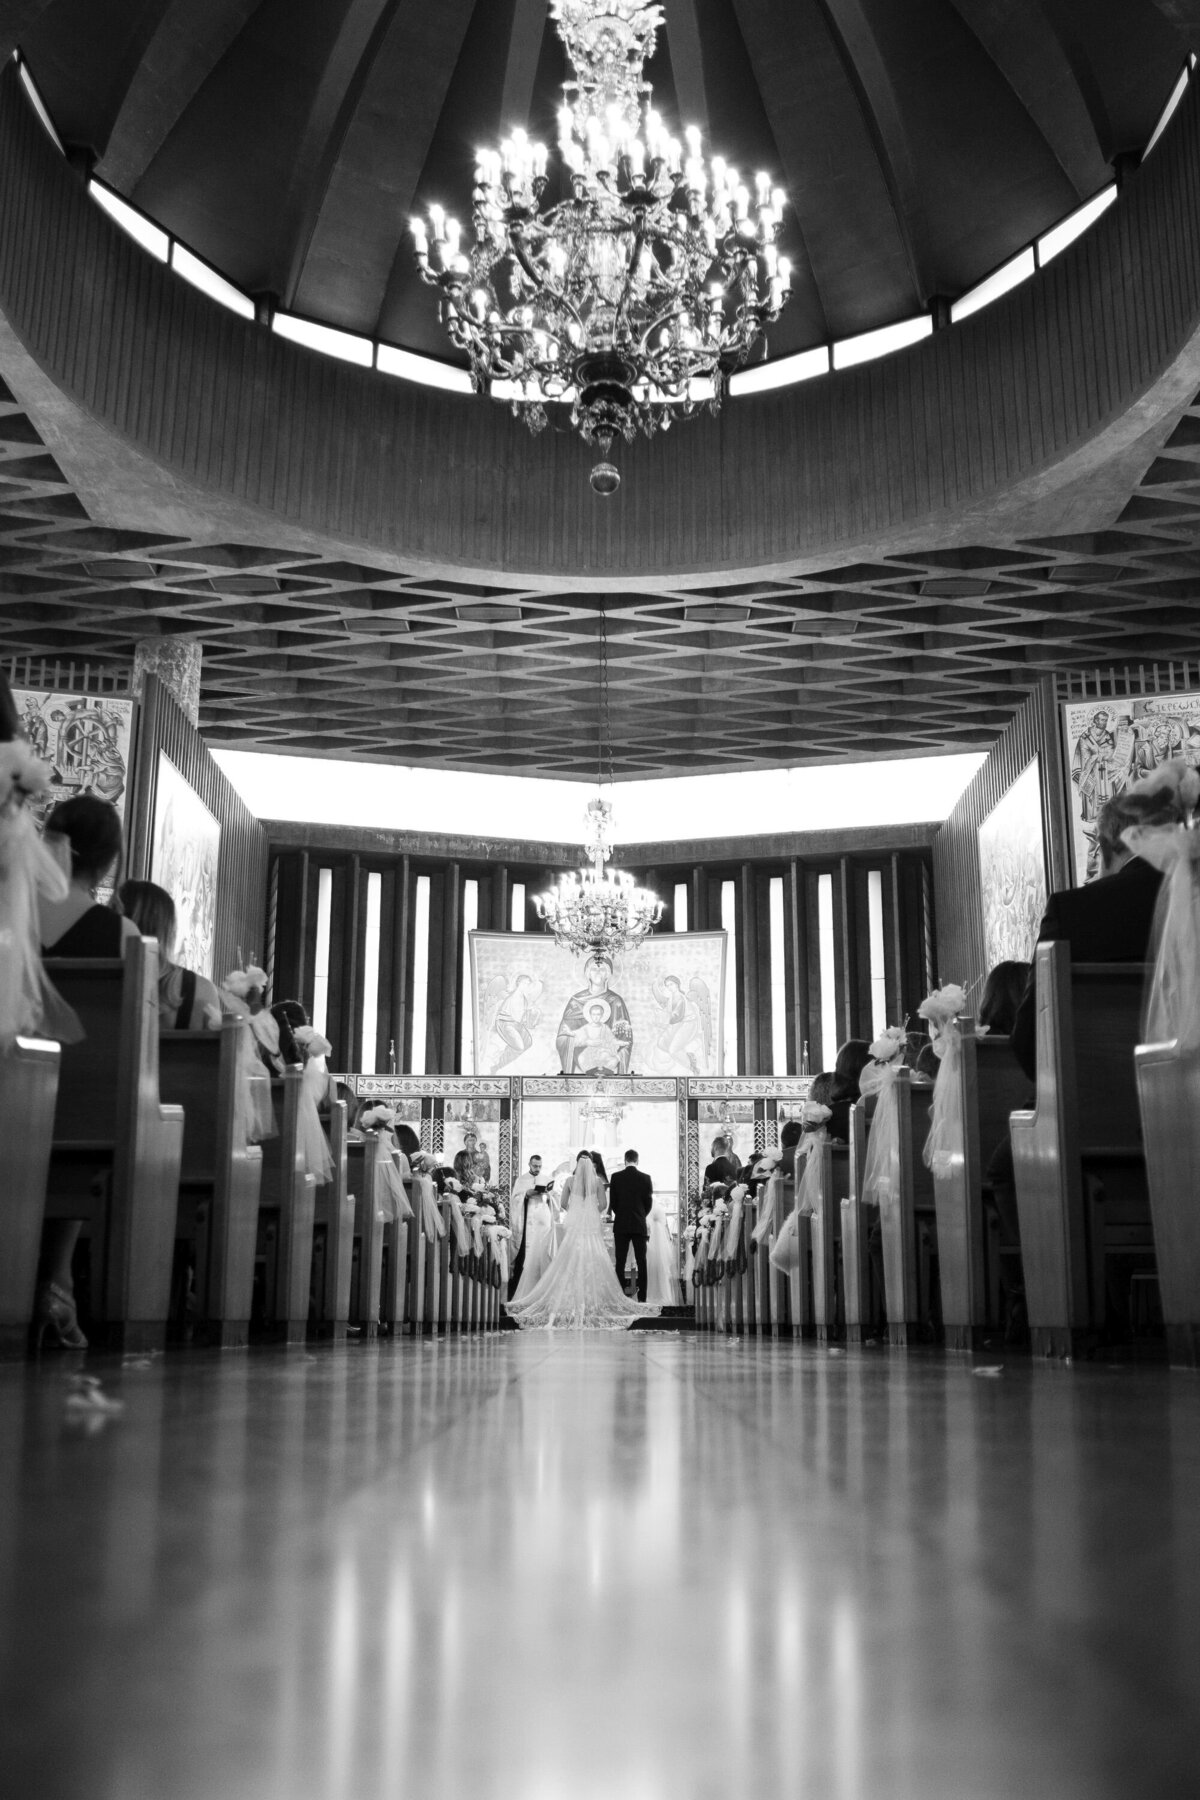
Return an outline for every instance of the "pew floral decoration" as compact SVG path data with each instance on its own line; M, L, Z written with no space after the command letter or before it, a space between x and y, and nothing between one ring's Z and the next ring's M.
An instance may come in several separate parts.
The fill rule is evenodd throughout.
M1182 1052L1200 1049L1200 831L1196 814L1200 803L1200 772L1178 757L1164 764L1133 790L1136 795L1151 798L1161 794L1174 817L1168 822L1138 825L1123 830L1122 839L1130 850L1164 874L1156 905L1153 939L1153 965L1143 1013L1142 1041L1149 1044L1176 1043Z
M946 1176L962 1154L963 1132L961 1081L961 1033L958 1020L967 1007L966 990L959 984L950 983L932 991L918 1009L919 1016L928 1020L933 1048L939 1064L934 1090L930 1127L923 1150L923 1160L936 1176Z
M779 1151L764 1154L755 1166L755 1175L762 1174L765 1178L759 1193L758 1216L751 1234L752 1241L760 1246L777 1230L782 1214L784 1184L783 1153Z
M817 1211L820 1177L820 1148L828 1139L828 1122L832 1116L832 1108L820 1102L806 1101L802 1113L805 1135L798 1147L798 1155L802 1150L805 1155L804 1172L797 1191L796 1210L800 1216L813 1216Z
M419 1207L422 1233L430 1243L446 1236L446 1228L438 1202L434 1178L438 1166L436 1157L427 1152L421 1152L411 1163L414 1175L414 1192Z
M472 1247L472 1230L473 1220L468 1219L468 1210L463 1198L463 1189L457 1181L447 1180L439 1199L439 1205L444 1208L449 1217L457 1253L461 1257L467 1257Z
M727 1259L735 1257L739 1252L745 1203L749 1190L745 1183L737 1183L730 1189L728 1207L728 1220L724 1237L723 1255Z
M903 1026L892 1026L885 1029L869 1046L870 1057L879 1064L889 1064L902 1055L907 1042L907 1029Z
M885 1212L899 1204L900 1194L899 1124L897 1082L902 1066L902 1051L908 1032L902 1027L889 1027L875 1042L888 1048L887 1059L876 1058L863 1069L860 1079L860 1092L863 1097L876 1096L876 1106L868 1137L862 1196L864 1203Z
M221 984L226 991L240 999L248 999L251 993L266 990L268 979L267 972L260 967L251 963L244 968L237 968L227 974Z
M358 1124L365 1129L378 1129L383 1128L390 1131L394 1128L396 1117L394 1109L381 1104L372 1107L363 1113Z
M78 1019L44 974L40 955L39 899L64 900L68 890L68 874L50 842L40 836L26 801L49 788L49 770L23 738L0 741L0 1051L11 1049L18 1034L27 1033L75 1043L84 1035Z
M24 808L28 799L50 791L50 766L38 757L27 740L16 738L0 743L0 818L7 818Z

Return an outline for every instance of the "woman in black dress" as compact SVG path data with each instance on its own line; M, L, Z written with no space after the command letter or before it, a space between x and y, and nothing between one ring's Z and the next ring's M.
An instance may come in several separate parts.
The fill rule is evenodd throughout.
M77 796L56 806L46 821L45 832L65 838L70 848L71 872L66 899L41 902L40 931L44 957L121 957L127 938L138 936L136 925L110 908L96 902L95 890L114 871L123 849L121 822L113 806L92 796ZM42 1254L34 1316L34 1335L38 1346L46 1340L72 1350L87 1348L87 1338L78 1326L72 1276L72 1259L82 1220L59 1219L47 1221L43 1229Z

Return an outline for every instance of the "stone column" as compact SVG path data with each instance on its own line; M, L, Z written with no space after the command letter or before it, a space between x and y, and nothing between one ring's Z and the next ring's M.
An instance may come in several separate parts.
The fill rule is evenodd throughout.
M202 646L198 639L187 637L164 636L141 639L135 645L133 679L133 694L141 696L146 674L154 674L176 701L194 728L198 727Z

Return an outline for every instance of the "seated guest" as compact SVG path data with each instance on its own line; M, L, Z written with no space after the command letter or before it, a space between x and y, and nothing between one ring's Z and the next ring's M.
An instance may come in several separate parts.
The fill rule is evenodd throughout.
M95 900L95 888L114 871L123 847L120 819L113 805L92 796L78 796L57 805L46 822L46 834L57 833L70 847L71 869L67 895L63 900L40 899L39 926L44 956L119 958L128 939L138 935L136 924ZM83 1220L55 1219L45 1222L33 1323L35 1342L39 1347L45 1342L72 1349L86 1349L88 1340L78 1325L71 1263Z
M94 890L114 871L123 849L121 821L113 805L87 794L59 803L47 818L44 832L65 838L70 848L71 870L67 897L57 901L42 899L39 910L40 934L44 955L63 957L120 957L128 938L138 935L136 925L112 909L97 903Z
M714 1138L711 1147L711 1159L704 1172L704 1184L714 1183L729 1184L737 1181L740 1171L740 1166L733 1152L733 1146L731 1138L721 1135Z
M223 1007L220 992L209 979L172 961L177 921L175 904L170 894L152 882L129 880L118 889L118 899L126 918L132 920L143 936L156 938L159 948L159 1001L160 1029L181 1030L219 1029Z
M1097 839L1101 860L1101 877L1084 887L1051 894L1041 923L1038 942L1059 941L1069 943L1073 962L1140 962L1147 958L1161 874L1143 859L1134 855L1122 841L1122 832L1131 827L1175 824L1178 816L1171 793L1161 791L1145 795L1136 787L1111 798L1102 808L1097 823ZM1036 980L1032 969L1010 1033L1016 1059L1031 1079L1036 1079Z
M988 974L977 1013L977 1030L996 1036L1011 1036L1017 1011L1029 980L1031 964L1024 961L1006 960L998 963Z
M940 1066L940 1061L936 1054L933 1043L927 1039L920 1046L912 1063L913 1074L936 1082Z
M850 1039L838 1049L829 1099L821 1103L830 1105L833 1113L827 1125L831 1140L849 1142L849 1111L860 1096L860 1078L863 1070L871 1060L869 1043L865 1040Z

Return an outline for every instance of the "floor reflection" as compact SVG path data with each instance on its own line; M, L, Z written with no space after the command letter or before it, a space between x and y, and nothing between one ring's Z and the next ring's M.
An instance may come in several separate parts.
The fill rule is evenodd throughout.
M973 1378L969 1361L633 1334L377 1345L318 1355L159 1359L141 1368L97 1365L127 1409L105 1432L83 1438L65 1428L62 1375L51 1369L0 1372L0 1638L12 1792L107 1800L349 1800L349 1796L482 1796L499 1800L679 1800L731 1795L1099 1797L1189 1792L1180 1724L1195 1698L1199 1445L1195 1388L1159 1371L1009 1367L999 1382Z

